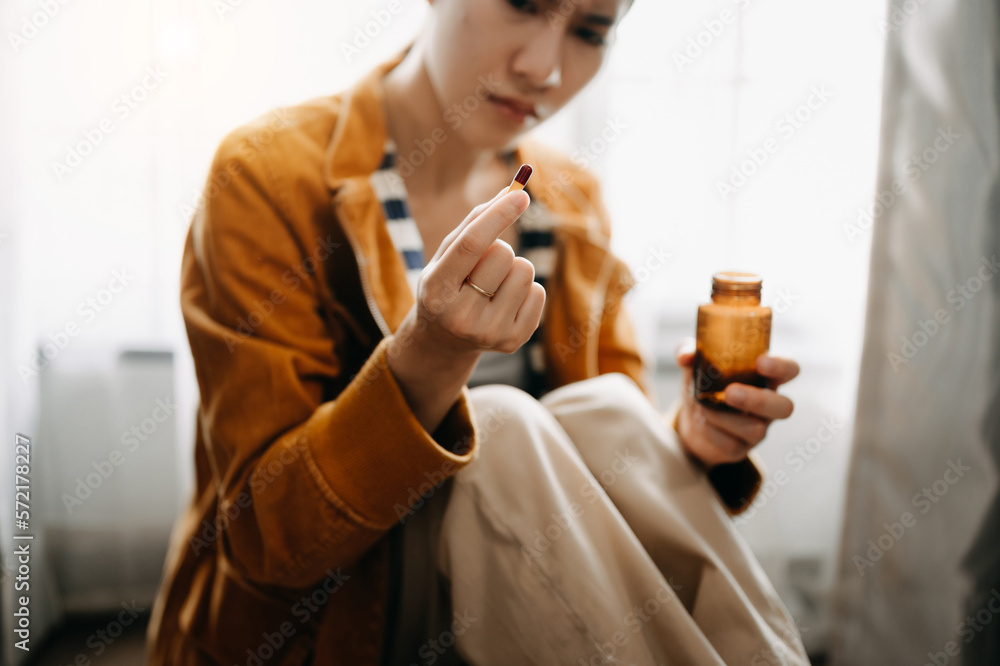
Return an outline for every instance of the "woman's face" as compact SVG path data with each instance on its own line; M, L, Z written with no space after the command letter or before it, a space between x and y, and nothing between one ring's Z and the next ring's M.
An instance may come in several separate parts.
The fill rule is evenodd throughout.
M499 148L556 112L590 81L603 63L614 26L629 4L628 0L433 0L433 17L428 27L425 62L434 92L442 106L444 122L470 146Z

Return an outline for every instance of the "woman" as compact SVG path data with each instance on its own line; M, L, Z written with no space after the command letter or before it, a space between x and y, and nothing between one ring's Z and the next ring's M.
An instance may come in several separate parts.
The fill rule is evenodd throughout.
M627 0L434 0L429 22L412 47L343 94L287 109L280 124L266 118L231 133L217 152L204 207L193 221L184 254L182 304L201 390L196 446L197 496L175 531L150 629L151 662L155 664L592 663L724 663L807 663L794 625L727 517L747 506L761 479L747 452L763 438L769 422L790 415L793 404L773 389L799 372L794 361L763 356L758 365L772 389L732 386L725 397L744 414L711 413L685 397L666 415L658 414L621 298L632 282L627 267L608 250L609 221L593 177L562 156L518 137L568 102L598 71ZM521 162L535 167L527 191L503 192ZM690 383L691 352L677 356Z

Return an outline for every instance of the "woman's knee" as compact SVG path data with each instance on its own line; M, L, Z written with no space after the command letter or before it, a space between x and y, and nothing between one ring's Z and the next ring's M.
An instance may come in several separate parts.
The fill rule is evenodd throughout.
M607 373L566 386L548 395L542 400L564 426L574 421L572 414L581 411L587 412L591 418L587 419L588 427L598 430L627 431L623 428L643 427L657 431L662 430L664 421L662 416L632 378L622 373Z
M579 388L584 394L600 404L601 409L625 412L648 412L655 409L646 395L631 377L622 373L615 372L602 374L577 383Z
M547 431L560 427L549 411L535 398L517 387L497 384L480 386L469 390L477 440L481 454L501 448L504 456L519 456L525 459L535 456L539 453L536 449L550 439Z
M480 444L506 427L536 416L541 406L535 398L517 387L499 384L491 384L470 389L473 418Z
M591 389L603 396L617 407L628 408L637 405L648 404L648 399L633 379L627 375L619 372L600 374L585 381Z

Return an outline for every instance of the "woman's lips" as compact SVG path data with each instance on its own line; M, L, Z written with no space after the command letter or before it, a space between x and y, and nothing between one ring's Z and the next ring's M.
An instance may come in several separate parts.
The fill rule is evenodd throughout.
M538 118L534 105L514 99L490 95L488 99L493 103L503 115L518 123L523 123L529 116Z

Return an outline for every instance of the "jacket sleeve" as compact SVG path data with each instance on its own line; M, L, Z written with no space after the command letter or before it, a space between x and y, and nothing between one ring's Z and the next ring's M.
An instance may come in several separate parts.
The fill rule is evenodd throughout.
M182 309L201 391L200 424L217 497L220 546L233 565L249 579L268 584L300 588L321 579L328 568L352 564L409 511L410 504L472 460L477 445L465 389L436 432L428 434L417 421L385 362L395 338L383 339L353 377L345 377L345 363L318 294L324 263L340 260L350 248L327 246L312 253L281 205L289 193L280 173L270 168L262 149L246 150L246 139L235 133L222 142L211 172L231 175L226 186L206 189L206 200L187 237L182 270ZM330 400L331 387L341 387Z
M624 296L635 282L627 266L623 265L609 283L606 294L605 313L599 333L598 352L599 373L620 372L631 377L655 405L656 395L647 369L649 365L641 353L631 320L623 301ZM739 514L749 507L761 486L763 465L756 452L751 450L749 456L738 462L717 465L707 471L707 475L728 512L733 515ZM590 177L588 183L589 199L600 222L603 235L610 241L611 229L610 216L603 202L596 178ZM678 398L665 415L666 421L679 440L678 418L683 399Z

